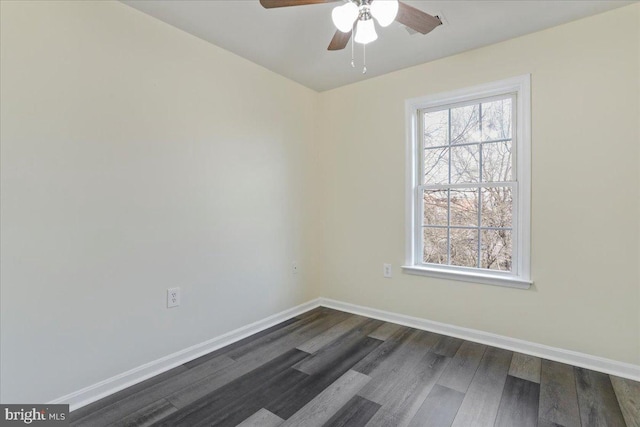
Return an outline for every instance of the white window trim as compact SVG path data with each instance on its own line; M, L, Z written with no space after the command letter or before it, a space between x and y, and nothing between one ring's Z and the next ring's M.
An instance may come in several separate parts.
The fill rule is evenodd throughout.
M462 281L527 289L531 286L530 257L531 185L531 75L527 74L520 76L445 93L441 93L407 100L405 104L407 133L406 142L406 234L405 264L401 267L405 273ZM516 177L518 185L517 200L517 213L514 219L514 230L516 234L514 244L514 251L517 255L513 273L449 266L429 266L419 265L416 261L420 255L416 253L416 189L421 158L416 157L417 148L420 144L418 137L418 110L465 102L478 99L507 94L516 92Z

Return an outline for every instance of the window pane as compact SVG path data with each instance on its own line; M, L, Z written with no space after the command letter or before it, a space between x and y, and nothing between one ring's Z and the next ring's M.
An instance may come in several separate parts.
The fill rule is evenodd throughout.
M512 271L512 232L508 230L481 230L481 267L494 270Z
M448 190L429 190L424 192L424 225L441 225L446 226L448 223Z
M425 147L448 145L448 110L443 110L441 111L425 113L423 119Z
M435 149L429 149L425 150L424 159L424 169L425 173L424 180L424 184L441 184L448 183L449 179L449 148L437 148Z
M511 138L512 128L511 124L512 118L512 98L499 100L482 104L482 140L485 141Z
M460 107L451 109L451 144L454 144L470 142L480 142L480 136L479 105L471 105L473 106Z
M450 232L451 244L451 265L471 267L477 267L478 263L478 229L460 229L452 228Z
M451 201L451 225L466 226L478 226L478 189L474 188L475 189L450 189Z
M506 141L508 142L486 143L482 145L483 155L482 176L483 182L509 181L513 181L512 168L513 163L512 150L512 141Z
M425 227L423 230L423 259L425 263L447 264L448 253L447 234L447 229L443 228L433 228Z
M512 216L513 202L512 191L510 187L486 187L482 189L482 214L481 223L482 227L501 227L512 228Z
M479 178L479 145L474 144L463 146L451 147L451 183L459 183L478 182Z

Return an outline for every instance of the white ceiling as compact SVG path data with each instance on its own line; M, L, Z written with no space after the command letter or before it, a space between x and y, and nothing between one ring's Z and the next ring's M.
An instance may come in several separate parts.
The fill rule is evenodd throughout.
M367 46L367 75L362 74L362 46L356 43L356 69L350 68L351 44L344 50L331 52L326 49L335 31L331 18L331 10L337 3L310 5L265 10L257 0L121 0L126 4L174 26L252 61L317 91L323 91L429 61L526 34L629 4L635 1L563 0L443 0L407 1L405 2L428 13L442 17L445 23L427 35L410 34L402 24L394 23L386 28L378 29L379 39Z

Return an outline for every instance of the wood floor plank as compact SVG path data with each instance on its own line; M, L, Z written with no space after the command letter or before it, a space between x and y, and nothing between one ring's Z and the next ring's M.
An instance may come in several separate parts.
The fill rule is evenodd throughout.
M329 344L341 336L349 332L353 329L370 320L365 317L356 315L352 315L345 320L335 325L323 332L306 341L297 347L300 350L312 354Z
M302 319L319 314L325 315L329 313L333 310L326 307L320 306L313 309L303 313L300 314L295 318Z
M537 427L565 427L564 425L555 423L556 422L550 422L546 420L540 420L539 418L538 422Z
M162 426L184 426L193 427L214 425L219 426L235 426L263 408L267 409L266 404L273 395L280 395L305 379L307 375L290 368L309 354L293 349L208 394L202 398L181 409L158 424Z
M364 398L356 395L339 410L336 414L323 425L323 427L364 427L379 409L381 405Z
M368 335L372 338L378 339L382 341L386 341L389 338L400 329L403 328L402 326L394 323L386 322L375 331Z
M540 384L541 359L540 358L520 353L514 352L509 372L509 375L526 380Z
M582 368L575 367L574 372L576 376L576 385L580 412L580 416L583 427L599 426L616 427L625 427L625 422L612 385L608 375Z
M83 418L93 414L107 407L130 397L143 390L148 389L157 384L162 383L168 379L179 375L188 369L182 365L139 383L85 406L71 412L69 419L71 423L77 422Z
M413 328L401 327L386 340L374 351L368 355L355 366L354 370L362 373L368 375L389 357L397 351L403 343L412 337L414 332Z
M508 375L504 388L495 423L495 427L511 427L515 426L524 427L537 427L538 423L539 399L540 385L537 383Z
M276 427L281 425L284 421L284 420L267 410L263 408L257 412L247 419L238 425L237 427Z
M139 410L111 424L111 426L118 427L145 427L150 426L177 411L177 409L165 399L161 399L161 400L154 402Z
M460 339L447 336L439 335L439 340L431 350L434 353L453 358L461 346L464 341Z
M350 314L336 311L325 315L324 312L318 312L317 316L312 316L295 323L266 336L253 340L246 344L227 353L229 357L235 360L246 360L256 358L262 358L261 353L266 353L278 349L287 351L294 348L317 335L325 331L348 318Z
M408 328L402 328L395 333L378 348L354 367L354 370L372 376L372 372L376 372L374 380L381 381L381 377L392 375L393 368L408 363L417 363L436 343L438 339L437 335L424 331Z
M465 394L479 366L487 346L469 341L464 341L449 364L447 368L439 380L438 384Z
M237 362L223 355L207 361L192 369L186 369L179 375L174 375L141 389L121 400L98 410L74 422L74 426L100 427L108 425L126 417L143 408L163 398L167 398L173 393L197 381L205 381L225 371Z
M503 389L511 362L512 352L488 346L484 354L453 423L453 427L490 426L495 422L501 398Z
M226 354L234 350L242 347L260 338L267 336L283 329L289 326L297 323L297 326L303 325L302 319L296 318L294 317L243 339L215 351L209 353L184 364L185 367L190 369L218 356ZM286 331L288 331L295 327L294 325ZM318 312L316 316L320 315Z
M261 366L270 362L288 352L287 347L283 347L280 351L274 351L267 353L262 353L263 357L237 362L227 368L207 377L195 380L167 396L167 398L172 404L178 408L184 408L188 406L243 376L248 374Z
M373 382L379 380L375 376L361 391L359 395L382 405L367 425L372 426L407 426L411 421L434 386L451 359L428 351L418 363L410 368L406 365L398 368L394 376L386 382Z
M370 377L355 371L349 370L343 375L283 423L282 427L296 427L300 426L311 427L317 427L321 426L331 419L339 410L345 404L366 384L370 381Z
M624 418L628 427L640 427L640 382L630 380L614 376L610 376L611 381Z
M278 396L274 396L272 400L264 407L285 420L290 417L341 376L349 370L363 358L381 344L381 341L365 336L356 336L350 342L346 342L334 350L322 354L322 363L314 366L314 373L293 386L285 392ZM301 372L296 369L291 370Z
M365 338L382 324L381 320L369 319L351 328L348 332L342 335L312 355L296 365L294 368L311 375L327 369L338 357L338 355L344 354L345 349ZM380 345L381 341L376 340Z
M436 384L428 395L411 421L408 427L450 427L464 398L464 394L458 391Z
M418 345L409 345L412 341L407 341L405 345L399 347L397 351L387 354L387 358L368 374L373 379L359 394L359 395L377 403L384 404L389 395L402 380L407 380L402 376L416 376L416 371L422 367L418 364L424 364L424 360L425 356L430 355L429 363L433 363L433 357L434 353L430 353ZM419 337L419 335L414 335L414 337Z
M377 349L353 368L368 375L373 379L361 391L359 395L367 399L382 405L380 409L370 421L368 425L404 425L408 423L420 406L448 363L450 359L428 351L438 342L439 336L432 333L408 328L410 329L401 329L386 341Z
M541 371L539 411L538 416L540 426L545 425L557 425L567 427L581 427L574 371L572 366L548 360L541 360Z

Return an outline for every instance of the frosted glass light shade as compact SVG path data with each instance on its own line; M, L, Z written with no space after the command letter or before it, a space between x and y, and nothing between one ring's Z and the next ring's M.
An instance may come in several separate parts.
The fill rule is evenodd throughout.
M378 22L382 27L386 27L392 23L396 18L399 7L398 0L374 0L370 6L370 10L372 15Z
M366 20L359 20L357 24L356 33L354 40L358 43L362 44L366 44L376 40L378 36L375 30L373 19Z
M346 33L352 30L353 22L358 18L359 12L358 6L351 2L348 2L341 6L335 7L332 12L332 19L335 26L342 32Z

